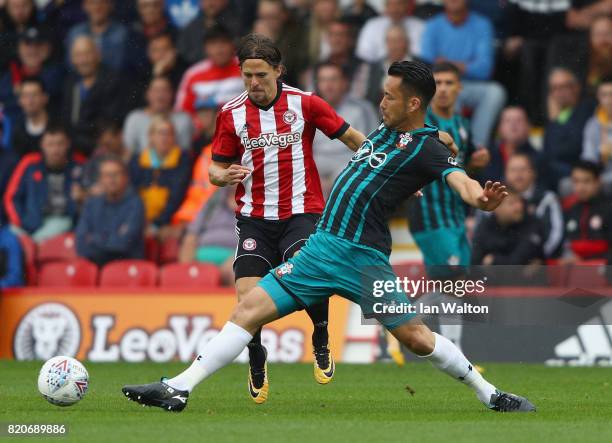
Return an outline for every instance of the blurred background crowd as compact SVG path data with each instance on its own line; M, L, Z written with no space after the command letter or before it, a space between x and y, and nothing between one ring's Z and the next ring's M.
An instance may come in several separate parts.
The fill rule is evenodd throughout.
M534 261L610 260L612 235L612 204L607 194L612 188L612 0L19 0L0 0L0 254L0 287L19 286L33 280L24 272L28 251L60 237L74 242L76 254L100 266L119 259L160 259L165 244L169 261L210 263L219 267L224 284L233 282L231 265L235 243L232 188L218 190L208 182L207 170L216 115L221 106L244 90L234 50L240 37L252 31L271 37L281 49L287 71L284 82L321 95L356 129L368 134L379 124L378 105L387 68L394 61L416 58L432 64L446 60L458 66L463 84L456 111L469 119L472 143L489 150L490 161L477 178L505 181L512 189L512 197L490 217L472 216L475 264L525 264ZM316 161L326 190L352 154L341 144L317 133L314 146Z

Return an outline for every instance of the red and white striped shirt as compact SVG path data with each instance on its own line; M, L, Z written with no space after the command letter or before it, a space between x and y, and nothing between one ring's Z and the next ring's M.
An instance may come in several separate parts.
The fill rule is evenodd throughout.
M237 214L271 220L286 219L296 214L307 213L321 214L324 205L319 176L313 156L312 146L316 128L331 138L338 138L350 127L324 100L310 93L279 83L277 96L271 104L263 109L249 99L246 91L226 104L217 117L212 158L216 162L231 163L240 159L241 164L251 169L253 173L239 185L236 192Z

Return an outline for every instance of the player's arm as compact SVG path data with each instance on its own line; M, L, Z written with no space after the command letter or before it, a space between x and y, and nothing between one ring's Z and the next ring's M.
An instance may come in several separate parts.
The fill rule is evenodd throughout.
M347 147L353 151L357 151L366 138L366 136L359 131L351 127L349 127L338 139L344 143Z
M234 185L239 183L247 177L251 173L250 169L241 165L229 163L220 162L212 160L208 170L210 182L214 185L222 187L229 185Z
M477 181L470 178L462 171L455 170L450 172L446 177L446 181L449 186L458 193L463 200L471 206L486 211L492 211L499 205L508 194L505 186L498 182L486 181L484 190Z
M251 173L250 169L235 163L239 158L239 151L240 141L235 132L233 121L230 113L222 111L217 115L215 133L212 143L212 160L208 168L209 178L210 182L214 185L222 187L237 184L243 180Z
M357 151L367 137L359 131L353 128L338 115L332 106L316 95L311 95L305 103L305 119L310 122L318 129L331 139L337 138L353 151Z

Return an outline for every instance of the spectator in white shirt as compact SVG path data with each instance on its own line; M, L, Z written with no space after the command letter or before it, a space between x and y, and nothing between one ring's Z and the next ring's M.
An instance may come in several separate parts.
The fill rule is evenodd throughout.
M173 103L174 97L172 84L170 79L166 77L161 76L152 79L146 91L146 99L147 107L134 110L127 116L124 127L124 145L131 154L139 153L150 145L149 140L149 127L153 116L158 115L168 116L171 120L173 124L177 138L177 144L184 150L190 150L194 131L191 117L187 113L180 111L173 111Z
M386 32L389 27L394 24L400 24L404 27L409 38L410 46L410 52L415 55L420 55L421 36L424 30L424 25L423 21L415 17L409 15L409 11L414 7L414 0L386 0L384 14L383 16L373 18L367 21L360 33L357 46L356 55L362 59L369 62L376 62L384 59L387 55L385 41Z

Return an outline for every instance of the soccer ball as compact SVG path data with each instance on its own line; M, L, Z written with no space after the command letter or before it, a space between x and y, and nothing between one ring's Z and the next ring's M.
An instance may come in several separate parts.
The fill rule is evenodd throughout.
M65 356L57 356L48 360L41 368L38 379L38 388L43 397L52 404L59 406L69 406L74 404L81 400L87 392L89 380L88 372L80 362L73 358Z

